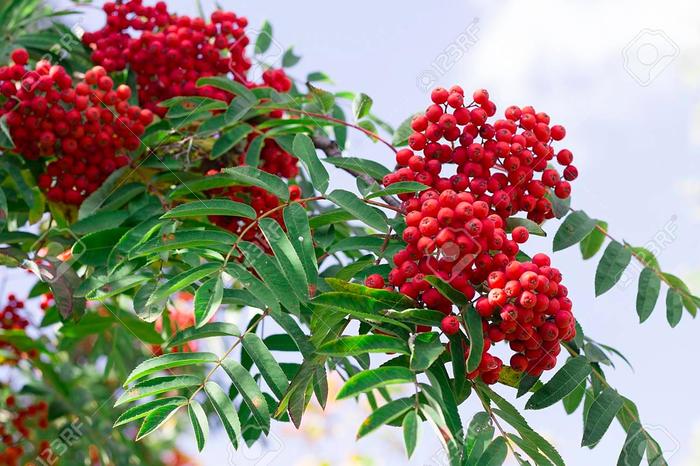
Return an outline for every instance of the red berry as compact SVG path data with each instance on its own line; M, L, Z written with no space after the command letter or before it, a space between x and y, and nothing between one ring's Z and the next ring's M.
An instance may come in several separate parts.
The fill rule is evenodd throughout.
M460 325L459 321L457 317L453 315L449 315L442 319L441 324L441 328L444 333L449 336L456 334L459 330Z

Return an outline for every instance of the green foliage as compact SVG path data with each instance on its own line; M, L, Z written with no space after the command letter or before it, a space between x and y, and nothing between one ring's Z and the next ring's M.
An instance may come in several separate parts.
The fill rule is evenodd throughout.
M139 458L140 464L160 464L149 452L166 422L182 426L186 411L198 449L204 449L210 428L222 427L235 449L268 433L274 422L290 422L298 428L313 397L323 409L328 401L328 375L333 370L346 380L336 398L365 398L372 411L359 428L358 439L381 428L400 427L408 456L414 453L423 421L438 431L450 465L501 465L510 453L521 464L564 465L563 458L500 393L528 394L525 409L545 409L561 401L568 415L583 407L583 446L595 447L617 418L627 437L618 464L639 464L645 451L651 464L665 464L659 445L642 426L636 406L608 385L603 371L624 355L578 331L576 338L561 348L572 356L553 376L541 378L503 367L499 384L491 388L466 376L478 369L486 342L481 317L464 294L435 274L424 279L457 306L460 330L448 337L438 330L444 315L403 294L362 285L367 275L380 274L386 281L393 254L404 247L401 217L400 194L424 192L429 186L407 180L383 187L380 182L391 170L373 159L345 156L348 128L361 130L377 141L379 131L389 133L394 147L407 144L412 116L394 129L373 113L373 98L363 93L329 91L310 83L332 83L325 73L308 74L307 92L297 83L288 95L266 87L250 88L226 75L200 78L196 85L214 87L232 95L231 102L198 96L178 96L161 103L169 112L146 130L142 147L129 154L133 163L115 172L76 209L47 201L35 182L43 161L27 161L5 149L0 162L0 265L27 268L42 278L35 295L51 291L56 303L45 315L43 326L58 328L50 337L36 339L16 330L0 331L0 342L42 353L25 375L30 379L41 372L42 382L24 386L52 400L52 420L92 414L85 407L106 406L108 426L98 420L95 433L139 421L136 443L123 450L124 435L104 435L113 457ZM595 295L611 290L633 261L642 265L635 308L642 323L652 314L664 284L668 324L678 326L684 309L694 316L700 303L680 278L662 271L652 252L608 237L608 224L571 208L570 201L548 195L557 218L564 218L552 240L555 252L578 244L584 260L594 257L609 238L595 273ZM66 28L55 19L73 12L51 11L34 0L0 5L0 29L4 32L3 55L18 43L28 47L33 59L50 50ZM273 142L300 160L302 174L290 181L262 169L265 147ZM258 61L273 45L271 24L265 21L252 47ZM69 70L85 72L89 52L79 43L64 60ZM358 193L331 186L337 169L358 178ZM506 231L522 225L533 235L546 236L541 224L513 216L506 221ZM249 186L272 193L273 207L260 208L251 202ZM0 147L14 147L4 116L0 121ZM283 67L295 66L300 59L290 47L281 59ZM189 299L187 326L172 311ZM108 387L125 386L112 408ZM463 404L476 411L464 431ZM246 313L254 315L249 323L231 323ZM290 195L290 185L300 189L301 199ZM83 464L82 458L69 457L68 464ZM270 110L282 110L282 117L270 117ZM134 82L125 71L119 82ZM84 368L66 361L84 361ZM268 322L278 330L270 335Z

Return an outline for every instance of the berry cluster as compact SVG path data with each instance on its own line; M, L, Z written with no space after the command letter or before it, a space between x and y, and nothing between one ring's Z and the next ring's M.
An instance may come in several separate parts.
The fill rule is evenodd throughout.
M13 65L0 67L0 92L7 99L0 109L0 115L5 116L17 153L30 160L42 157L55 157L37 181L51 201L78 205L104 181L116 169L128 164L130 160L125 152L140 147L139 137L153 120L152 112L128 104L132 92L127 85L119 85L115 90L113 81L102 67L95 67L85 73L85 78L74 86L70 76L63 67L42 60L32 69L27 67L29 55L23 48L12 52Z
M544 196L551 189L558 198L567 198L571 190L570 182L578 176L571 151L566 148L556 152L551 143L564 139L566 132L562 125L550 125L550 118L545 112L536 112L533 107L507 107L504 118L489 124L488 119L496 113L496 106L489 98L488 92L482 89L474 92L472 102L466 105L463 90L456 85L449 90L438 88L431 93L432 103L423 114L414 117L411 126L415 132L408 138L409 148L398 151L396 159L400 169L386 177L384 184L389 185L398 181L417 181L430 186L441 192L449 188L459 192L468 190L478 200L486 202L492 210L505 218L522 211L527 212L527 217L539 223L553 215L551 202ZM557 170L547 165L555 158L564 167L562 179ZM441 176L446 164L455 165L454 175Z
M234 201L250 205L259 216L281 205L278 197L261 188L254 186L234 186L222 190L218 190L212 195L226 197ZM219 226L228 230L241 237L241 239L259 245L268 253L273 253L258 226L250 227L256 221L245 217L225 216L211 216L210 221ZM278 209L270 214L266 216L276 221L284 228L283 209ZM301 196L301 191L298 185L289 185L290 200L298 200ZM217 171L210 171L207 175L216 175Z
M233 13L218 10L212 13L208 23L203 19L177 15L169 12L164 2L159 2L154 6L144 6L141 0L132 0L123 2L106 2L103 7L107 17L106 25L100 30L83 34L83 42L93 50L92 59L94 63L102 65L109 71L123 70L128 66L136 75L139 101L144 107L162 116L167 109L157 106L159 102L175 96L198 95L226 100L231 98L226 93L211 87L197 88L196 83L199 78L232 73L237 81L247 83L246 75L252 64L244 51L250 40L246 34L247 19Z
M19 330L24 331L30 323L23 315L25 304L22 300L18 300L14 294L9 294L6 305L4 306L0 315L0 328L4 330ZM37 356L36 350L32 349L26 352L22 351L14 345L8 341L4 341L0 338L0 349L5 349L10 353L15 355L16 359L5 359L2 364L14 365L19 359L29 358L33 358Z
M24 448L19 444L19 440L35 442L38 431L46 430L49 426L48 415L48 405L44 400L24 407L18 407L16 396L10 395L5 400L5 406L10 418L7 423L0 424L0 436L5 447L4 451L0 452L0 464L11 466L19 466L21 458L24 453ZM40 452L45 451L50 446L47 440L41 440L38 445ZM12 427L12 432L10 429L10 424Z
M49 292L41 295L40 306L40 307L44 312L55 304L53 293Z
M273 139L266 139L261 150L260 157L260 164L258 168L264 171L277 176L290 179L295 177L299 174L298 159L282 149Z
M439 277L471 301L476 297L475 306L482 319L485 341L480 367L468 375L471 379L478 376L486 383L497 382L503 361L489 352L493 343L508 341L515 354L511 360L512 369L538 375L555 366L560 340L572 339L575 333L570 301L558 270L551 267L549 257L537 254L530 263L517 260L521 244L530 239L527 227L517 226L507 233L507 218L524 211L530 219L539 223L553 216L551 201L544 196L551 190L559 199L570 196L570 181L577 177L570 150L562 149L556 155L552 143L565 137L565 129L560 125L549 126L550 118L544 113L538 113L531 107L508 107L504 118L488 124L488 118L496 114L496 108L486 90L476 90L471 103L466 102L463 90L456 86L448 90L439 87L431 93L432 104L412 121L413 134L408 139L409 148L397 152L398 169L383 179L385 187L400 181L417 181L431 187L418 194L401 194L406 225L401 236L408 245L393 256L394 266L388 276L388 289L396 289L427 307L445 313L441 328L449 336L459 331L460 319L453 314L453 302L425 279L429 274ZM373 288L386 287L381 275L371 275L364 283ZM564 179L548 163L555 158L564 168ZM450 166L453 174L442 173Z

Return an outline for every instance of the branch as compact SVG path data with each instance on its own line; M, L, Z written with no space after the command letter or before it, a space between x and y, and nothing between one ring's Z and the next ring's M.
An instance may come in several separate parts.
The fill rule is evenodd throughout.
M316 148L322 150L328 158L342 158L342 152L335 141L324 135L314 135L312 139ZM343 170L355 177L361 179L370 185L377 182L370 176L366 174L358 172L349 168L343 168ZM401 207L401 202L392 196L385 195L381 197L386 203L394 207L399 208Z

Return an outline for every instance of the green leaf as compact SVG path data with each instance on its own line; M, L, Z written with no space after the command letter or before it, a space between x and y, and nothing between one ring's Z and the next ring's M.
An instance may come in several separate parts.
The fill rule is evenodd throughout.
M265 143L265 135L259 135L250 143L246 151L245 160L245 164L250 166L257 167L260 161L261 151Z
M605 250L596 270L595 279L595 291L597 297L609 290L618 282L631 260L631 252L623 245L615 241L611 241Z
M323 160L337 167L357 173L365 174L378 181L381 181L383 177L391 172L383 165L374 161L366 159L351 157L335 157L333 158L327 158Z
M620 409L622 408L624 400L613 388L606 387L594 400L587 412L584 423L584 432L582 442L582 446L593 446L599 442L607 430Z
M115 403L116 406L149 396L171 391L192 387L200 384L200 378L188 375L179 375L177 376L169 376L157 377L139 382L124 392Z
M565 219L556 233L553 240L553 249L555 252L570 247L584 239L596 226L596 220L590 218L584 211L576 211L569 214Z
M211 157L215 159L228 152L237 144L243 140L253 129L249 124L241 124L224 131L219 137L214 144L211 153Z
M278 222L269 218L262 218L258 223L260 228L273 251L276 259L279 264L282 271L289 281L292 287L292 292L303 301L308 300L308 283L306 277L306 273L302 262L290 240Z
M272 42L272 26L268 21L264 21L264 22L257 36L254 48L256 54L262 54L268 50Z
M529 425L526 420L512 404L482 384L478 389L486 392L488 396L500 409L494 409L494 413L515 428L523 439L534 445L552 461L558 466L564 466L564 462L557 450L543 437L532 429Z
M390 385L398 384L411 383L415 382L415 376L413 372L407 368L395 366L386 366L360 372L352 376L345 384L338 393L337 399L341 399L359 395L359 394Z
M334 203L368 225L382 232L387 232L388 227L386 215L381 211L366 204L354 194L348 191L337 189L328 194L327 198Z
M211 322L199 327L190 327L183 330L174 335L170 341L166 345L168 348L176 346L180 346L190 341L222 336L240 336L241 334L240 330L235 324L223 322Z
M320 109L322 113L326 114L332 110L335 105L335 98L334 94L325 90L312 85L309 81L306 84L309 90L310 97L313 97L314 102Z
M591 258L599 251L603 244L606 237L604 233L600 229L607 231L608 227L608 223L599 219L596 224L598 228L594 228L580 243L580 249L584 260Z
M292 47L289 47L285 52L282 59L282 66L285 68L293 67L295 65L300 61L301 57L295 54Z
M352 111L354 116L356 120L360 120L369 114L373 103L372 99L367 95L363 93L358 93L355 97L352 102Z
M627 436L618 460L617 466L638 466L642 461L646 447L645 437L643 428L639 422L633 422L627 430Z
M309 284L315 286L318 279L318 264L315 253L310 225L306 210L298 203L292 203L284 209L284 221L290 241L302 263Z
M416 334L409 342L411 353L409 364L410 369L414 371L425 371L445 352L445 348L440 341L438 333L434 332Z
M525 227L529 233L538 236L547 236L545 231L541 227L540 225L526 218L513 217L509 217L506 221L506 231L511 233L515 227L521 226Z
M270 412L266 400L256 382L249 372L239 363L232 359L226 359L221 362L222 366L231 379L238 392L240 393L244 401L249 408L259 427L265 432L269 432L270 426Z
M228 263L226 271L240 282L246 290L250 291L258 300L271 310L280 310L280 303L271 289L264 283L259 280L250 272L244 267L236 263ZM239 246L245 247L244 241Z
M570 210L571 200L571 195L565 199L561 199L557 196L550 192L547 192L545 196L552 204L552 210L556 218L560 219L564 217L568 214Z
M270 299L270 293L277 303L283 303L288 309L298 312L299 308L298 290L292 292L292 286L281 269L278 262L271 256L265 253L259 245L244 241L239 244L239 248L243 253L245 258L244 265L249 269L253 268L259 277L262 283L245 280L243 286L255 296L256 300L267 304L271 302L262 299ZM261 288L263 295L249 288L247 283L251 283L252 287ZM267 292L263 291L267 288Z
M468 305L463 311L463 316L469 340L469 354L467 359L466 368L467 372L472 372L477 369L481 360L483 350L484 340L481 316L477 312L472 305Z
M492 441L481 456L475 466L499 466L503 464L506 458L508 451L506 442L503 437L498 437Z
M225 391L218 385L214 382L209 381L204 385L204 389L215 410L216 411L231 442L236 450L238 447L238 439L241 435L241 425L239 419L232 402L228 397Z
M219 360L215 354L207 352L191 352L187 353L171 353L149 359L143 362L136 367L132 371L122 385L125 387L132 382L153 373L173 368L198 364L215 363Z
M247 186L256 186L264 189L275 195L285 202L289 200L289 191L285 182L280 178L253 167L248 166L227 167L221 170L242 185Z
M244 336L242 341L243 347L246 352L251 358L260 372L262 376L278 399L282 398L288 385L288 379L278 363L268 348L258 335L253 333L249 333Z
M9 213L6 196L4 192L0 187L0 231L4 229L6 224Z
M173 199L188 195L195 195L200 192L208 190L240 185L241 183L238 178L230 176L226 174L217 174L215 175L205 176L201 178L189 180L176 187L168 196Z
M433 326L439 326L445 316L442 312L426 309L407 309L403 311L389 312L386 313L387 316L401 321L405 321L413 324Z
M669 288L667 292L666 298L667 316L667 320L671 327L675 327L680 321L682 317L682 312L683 308L680 294L675 290L673 288Z
M217 76L213 77L206 77L198 79L196 83L197 87L212 86L230 93L242 98L250 102L257 102L258 100L254 93L244 85L229 78L224 76Z
M174 404L157 407L147 414L136 436L136 441L139 441L157 429L171 418L183 404L176 405Z
M368 353L390 353L409 354L410 351L406 342L398 338L386 335L361 335L355 336L342 337L324 344L317 349L318 353L339 357L353 356Z
M201 230L182 230L168 236L156 237L149 240L131 250L129 254L130 259L157 253L182 249L205 248L224 251L228 250L230 244L232 244L236 241L237 237L225 231Z
M409 136L414 132L411 126L412 120L417 116L423 114L417 113L410 116L401 123L396 130L393 136L392 145L396 147L399 147L407 145Z
M369 199L385 196L390 196L405 193L414 193L421 192L430 188L422 183L407 181L409 182L399 182L391 184L389 187L371 193L364 198Z
M82 202L78 212L78 220L84 219L97 212L110 196L119 186L119 181L129 167L125 166L120 168L115 171L91 194Z
M179 218L209 216L230 216L243 217L251 219L256 218L256 213L254 209L246 204L225 199L212 199L208 200L202 200L194 201L179 205L162 215L161 218L165 219L172 218Z
M384 316L379 312L386 308L386 304L371 297L344 292L327 292L316 297L312 302L313 306L321 308L321 313L329 308L341 312L343 312L357 319L381 322L397 325L410 331L410 327L398 321Z
M207 416L202 407L196 400L191 400L188 405L188 412L195 436L198 449L201 452L205 444L208 434L209 429Z
M227 125L231 125L237 122L246 116L246 114L252 110L256 102L251 102L245 98L235 97L228 106L224 115L224 120ZM249 130L246 135L253 131L253 128L244 123L236 128L245 128ZM238 133L230 135L231 139L236 138L240 135ZM244 129L239 129L238 132L244 132Z
M201 327L207 323L215 314L221 305L223 297L223 281L221 275L209 280L200 286L195 293L194 302L195 327Z
M570 358L560 370L541 388L530 397L525 406L526 409L541 409L552 405L574 390L580 384L584 383L586 379L590 374L592 369L587 359L582 356Z
M414 401L412 396L407 398L401 398L390 402L373 411L371 415L364 420L355 438L360 439L383 425L391 422L397 419L413 407L414 407Z
M15 146L13 141L11 135L9 128L7 125L7 114L4 114L0 119L0 148L4 148L13 149Z
M329 175L326 169L321 162L316 152L316 149L310 137L305 134L301 133L295 136L293 143L293 154L305 164L311 178L312 184L319 192L324 193L327 191L329 183Z
M148 402L137 405L123 412L115 422L113 427L117 427L145 417L155 409L167 405L181 406L187 403L187 397L178 396L176 397L172 397L156 399Z
M158 287L148 301L146 305L159 302L164 299L190 285L211 275L220 269L220 265L213 263L206 263L185 271L171 278L166 282Z
M454 390L456 394L461 394L463 390L466 379L466 362L464 356L464 352L463 348L464 338L461 331L449 336L450 344L450 354L452 363L454 382Z
M645 267L639 275L638 290L636 301L636 308L641 324L650 316L653 311L659 296L661 283L661 280L653 269Z
M415 450L417 444L418 430L418 424L419 426L417 411L410 411L405 415L402 425L403 436L407 454L407 457L410 458Z
M492 422L488 413L482 411L475 414L470 422L466 433L465 446L465 450L463 456L467 464L474 464L482 454L486 446L491 440L495 432Z
M578 407L583 399L585 392L586 388L586 384L579 384L574 390L564 397L562 401L565 410L567 414L572 414Z
M334 290L364 296L370 297L384 305L386 309L391 309L402 310L415 307L416 303L410 298L403 294L382 289L374 289L356 283L352 283L330 277L325 279L326 283Z
M469 302L465 295L453 287L447 282L436 276L430 275L425 277L425 280L429 282L433 286L445 297L458 306L466 306Z

